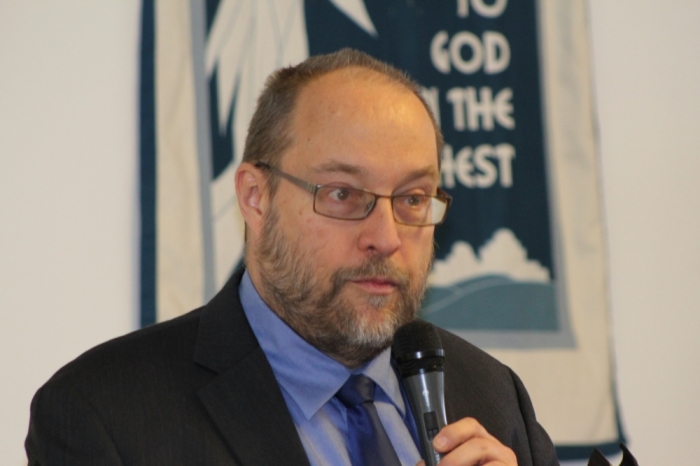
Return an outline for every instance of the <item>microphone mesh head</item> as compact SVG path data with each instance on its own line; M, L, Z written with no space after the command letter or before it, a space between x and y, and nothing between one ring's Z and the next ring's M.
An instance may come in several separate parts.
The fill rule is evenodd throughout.
M441 370L444 359L442 345L437 329L430 323L419 320L414 320L399 328L395 334L392 349L392 356L397 361L399 370L404 377L422 371Z

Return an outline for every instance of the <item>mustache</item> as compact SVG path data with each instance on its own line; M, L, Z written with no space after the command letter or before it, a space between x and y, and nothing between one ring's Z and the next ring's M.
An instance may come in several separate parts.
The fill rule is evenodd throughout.
M404 290L408 288L410 284L410 278L408 274L400 269L386 258L373 258L358 266L342 268L333 273L331 280L333 287L333 291L338 290L349 281L378 277L386 278L393 282L399 290Z

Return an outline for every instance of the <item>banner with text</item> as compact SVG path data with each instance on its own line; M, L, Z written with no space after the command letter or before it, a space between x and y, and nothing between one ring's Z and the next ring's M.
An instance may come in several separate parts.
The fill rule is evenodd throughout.
M561 459L588 458L592 445L614 454L622 437L617 416L610 355L605 248L603 243L584 1L432 0L403 1L323 0L256 2L249 0L143 0L141 185L142 217L142 321L144 325L179 315L206 302L225 282L240 261L244 244L243 225L235 200L234 173L241 159L248 124L266 76L277 68L302 61L306 57L352 46L405 70L423 86L423 93L445 136L442 160L442 185L455 199L446 223L436 229L436 258L420 316L482 347L518 372L530 390L539 418L555 442Z

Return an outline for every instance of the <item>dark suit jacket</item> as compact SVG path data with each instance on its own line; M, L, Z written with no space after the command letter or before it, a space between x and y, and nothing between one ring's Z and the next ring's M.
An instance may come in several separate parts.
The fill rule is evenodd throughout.
M309 465L307 457L270 366L243 312L238 293L241 270L207 305L176 319L140 330L103 344L87 352L58 371L37 393L32 402L30 424L26 447L30 465L247 465ZM514 450L521 466L557 464L552 442L536 420L528 395L518 377L502 364L454 335L440 331L446 355L445 372L446 410L450 422L469 416L476 417L489 432Z

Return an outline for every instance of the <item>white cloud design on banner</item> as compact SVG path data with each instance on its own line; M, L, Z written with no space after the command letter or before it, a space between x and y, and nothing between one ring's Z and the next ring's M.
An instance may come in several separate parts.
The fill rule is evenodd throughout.
M479 249L476 255L473 248L469 243L459 241L454 243L451 251L443 261L435 261L429 280L430 285L435 286L445 287L484 275L502 275L517 281L550 283L550 272L537 261L528 259L526 250L511 230L503 228L496 231L490 240Z

